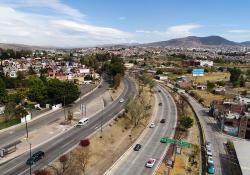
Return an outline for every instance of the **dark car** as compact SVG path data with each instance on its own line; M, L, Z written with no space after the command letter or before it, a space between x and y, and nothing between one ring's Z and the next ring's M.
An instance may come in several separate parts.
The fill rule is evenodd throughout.
M161 123L165 123L167 121L165 119L161 119L160 122Z
M158 90L158 92L161 92L161 90Z
M161 106L162 106L162 105L161 101L158 105Z
M134 146L134 151L139 151L141 149L142 145L138 144L136 144L135 148Z
M45 154L43 151L39 151L35 153L26 161L27 166L28 165L32 165L36 162L43 158Z

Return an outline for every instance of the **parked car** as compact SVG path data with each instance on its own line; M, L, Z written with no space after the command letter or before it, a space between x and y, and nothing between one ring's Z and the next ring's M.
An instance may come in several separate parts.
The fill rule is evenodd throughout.
M161 92L161 90L158 90L158 92Z
M208 156L208 161L207 159L208 163L209 165L209 163L214 164L214 161L212 156Z
M161 118L160 123L165 123L166 121L166 119L162 119Z
M206 151L208 156L212 156L213 155L211 149L207 149L207 151Z
M154 165L156 161L156 159L150 158L146 163L146 165L145 166L149 168L152 168Z
M122 98L118 101L121 103L125 102L124 101L124 99Z
M215 169L214 164L208 163L208 167L207 170L208 174L214 174L215 173Z
M139 151L141 149L142 145L140 144L136 144L135 148L134 146L134 151Z
M155 126L154 122L153 124L152 122L149 126L149 128L154 128Z
M46 154L42 151L39 151L35 153L26 161L27 166L28 165L32 165L36 162L43 158L45 155Z

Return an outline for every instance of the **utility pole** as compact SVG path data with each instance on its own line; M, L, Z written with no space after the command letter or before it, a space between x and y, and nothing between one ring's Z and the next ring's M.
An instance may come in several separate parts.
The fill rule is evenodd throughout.
M64 100L64 110L65 122L67 120L66 115L66 111L65 100L65 96L63 96Z
M32 143L28 142L30 147L30 159L31 157L31 144ZM32 165L30 163L30 175L32 175L31 168Z
M26 137L28 140L28 129L27 120L27 116L25 116L25 120L26 128Z

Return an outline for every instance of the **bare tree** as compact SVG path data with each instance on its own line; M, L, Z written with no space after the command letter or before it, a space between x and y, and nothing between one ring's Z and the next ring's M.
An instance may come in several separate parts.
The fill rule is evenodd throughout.
M81 147L79 146L74 153L74 160L75 164L74 164L77 168L81 170L81 172L85 175L86 173L86 167L89 161L90 157L90 152L89 147Z

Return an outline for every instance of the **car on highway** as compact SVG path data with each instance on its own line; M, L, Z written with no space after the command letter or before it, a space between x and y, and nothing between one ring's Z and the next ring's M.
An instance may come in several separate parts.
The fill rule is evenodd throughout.
M208 165L207 170L208 174L214 174L215 172L215 168L214 164L210 163L208 163Z
M214 164L214 161L212 156L208 156L208 158L207 162L213 164Z
M150 158L146 163L146 165L145 166L149 168L152 168L154 165L156 161L156 159Z
M207 153L208 156L212 156L213 155L211 149L207 149L206 153Z
M207 150L211 150L211 142L207 141L206 144L206 148Z
M32 165L36 162L43 158L45 155L46 154L42 151L39 151L35 153L26 161L27 166L28 165Z
M135 148L134 146L134 151L139 151L141 149L142 145L140 144L136 144Z
M154 128L155 126L156 125L152 122L149 126L149 128Z
M125 102L124 101L124 99L122 98L118 101L121 103Z
M160 123L165 123L166 121L166 119L162 119L161 118Z
M162 106L162 105L161 101L158 105L161 106Z
M161 92L161 90L158 90L158 92Z

